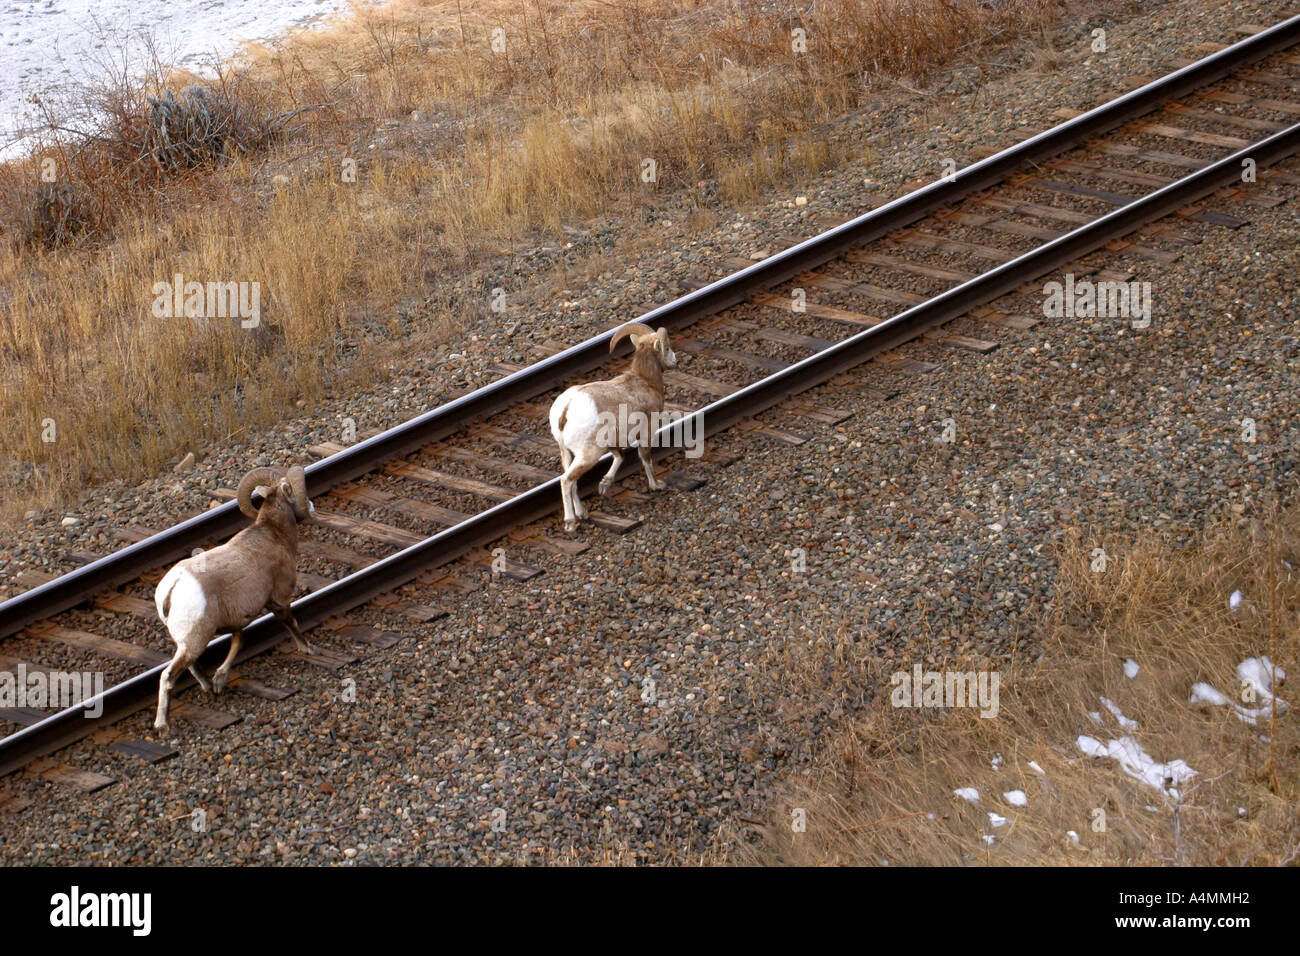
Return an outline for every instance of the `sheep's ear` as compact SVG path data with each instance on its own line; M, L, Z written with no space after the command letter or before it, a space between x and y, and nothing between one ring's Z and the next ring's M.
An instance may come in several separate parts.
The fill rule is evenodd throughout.
M265 485L258 485L253 489L253 493L261 498L263 503L264 503L271 493L271 486Z
M661 359L666 360L668 349L667 336L663 334L664 330L661 329L659 333L655 335L655 350Z
M280 492L291 502L295 500L293 489L291 484L287 478L281 480L279 488Z

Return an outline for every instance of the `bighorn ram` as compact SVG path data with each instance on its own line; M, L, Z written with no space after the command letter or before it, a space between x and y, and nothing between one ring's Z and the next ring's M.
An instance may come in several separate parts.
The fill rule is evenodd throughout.
M179 562L161 580L154 595L158 612L178 650L161 675L155 729L168 733L168 704L176 673L186 667L206 692L220 693L241 646L243 629L266 609L288 628L299 650L312 654L316 652L303 638L290 607L297 580L298 522L314 517L315 507L307 498L304 469L295 465L285 473L273 468L256 468L245 475L236 489L240 511L256 520L224 544ZM213 675L211 683L200 673L196 663L215 635L228 628L232 633L228 655ZM263 499L259 509L251 503L254 491Z
M664 369L676 366L676 355L671 349L666 328L656 331L641 323L629 323L618 330L610 340L611 353L620 341L630 335L635 348L630 369L613 379L570 387L554 401L550 411L550 428L560 450L563 469L561 485L566 531L575 531L577 520L588 517L577 491L577 480L598 462L606 450L613 453L613 464L599 485L600 494L606 494L623 462L623 447L636 447L652 491L664 487L654 476L649 450L654 425L664 408Z

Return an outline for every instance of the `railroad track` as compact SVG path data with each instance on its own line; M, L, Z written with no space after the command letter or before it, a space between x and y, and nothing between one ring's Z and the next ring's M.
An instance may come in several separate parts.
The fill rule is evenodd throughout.
M1098 250L1139 268L1159 269L1193 239L1179 225L1189 220L1232 230L1248 221L1204 203L1279 203L1300 178L1268 168L1300 149L1300 57L1289 52L1300 40L1300 16L1267 28L1243 26L1245 37L1154 81L1133 77L1131 91L1087 112L1070 112L1062 123L811 238L777 238L787 248L758 262L729 261L731 272L639 317L639 322L674 329L676 350L691 357L690 370L667 374L670 405L687 417L665 428L656 460L679 451L687 427L707 437L737 425L770 440L797 445L808 429L846 416L799 395L867 362L901 372L924 372L933 366L898 356L898 348L915 340L982 352L998 345L982 335L1019 334L1038 320L998 310L996 300L1067 266L1094 279L1126 281L1134 272L1080 262ZM329 622L341 640L388 647L396 637L367 626L344 626L342 615L376 600L393 613L425 621L441 613L436 606L391 595L414 580L436 591L472 587L451 563L491 564L485 547L509 537L515 558L498 557L493 570L521 580L538 573L531 554L576 554L588 546L535 525L560 509L556 454L544 424L549 395L607 363L610 332L573 346L548 342L545 357L527 368L499 367L503 378L349 447L317 446L306 477L321 520L306 531L300 572L308 591L293 604L304 630ZM91 791L112 779L41 758L93 733L101 744L152 762L174 754L168 746L112 730L113 723L152 705L170 647L152 608L152 586L169 563L236 532L246 521L230 500L164 531L120 529L131 544L110 555L68 554L78 566L0 604L0 670L53 671L42 659L70 652L92 656L121 676L101 694L102 716L90 720L82 704L56 712L11 707L0 711L0 777L22 768ZM240 664L272 648L285 634L268 614L245 629ZM216 728L237 718L181 698L172 708L180 719ZM594 525L612 532L632 531L637 520L597 510ZM242 676L231 688L275 699L287 692ZM337 669L356 658L329 646L313 664ZM963 316L989 330L976 337L941 330ZM754 417L777 406L793 427L762 423ZM225 655L228 636L220 637L201 663L207 669ZM629 487L614 496L614 503L638 505L646 497ZM582 493L593 491L608 462L584 477ZM674 471L669 482L688 489L699 482ZM1247 160L1259 171L1255 182L1242 182ZM640 470L633 455L619 480Z

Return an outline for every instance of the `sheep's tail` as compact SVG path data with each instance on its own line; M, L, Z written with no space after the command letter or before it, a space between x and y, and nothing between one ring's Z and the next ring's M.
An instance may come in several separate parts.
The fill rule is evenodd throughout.
M176 568L172 568L160 584L155 596L155 602L160 617L165 625L170 614L172 593L179 579L179 575L175 573Z
M561 396L553 407L550 419L550 424L553 437L558 444L563 445L563 432L567 422L567 416L569 401L567 396Z

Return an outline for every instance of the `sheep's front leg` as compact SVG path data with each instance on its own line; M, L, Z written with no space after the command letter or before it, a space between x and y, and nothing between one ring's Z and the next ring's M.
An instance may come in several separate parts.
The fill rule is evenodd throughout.
M242 630L234 630L231 635L230 648L226 658L213 675L211 691L217 695L224 690L229 672L242 645Z
M289 605L267 604L268 608L271 612L289 631L295 642L297 649L303 653L313 655L317 653L316 649L303 638L298 625Z
M599 493L602 497L606 496L610 487L615 479L615 477L623 462L623 457L621 449L612 449L613 462L609 470L599 484L598 488Z
M666 483L658 481L653 470L653 460L648 446L638 446L638 454L645 471L650 490L660 490L667 487Z

